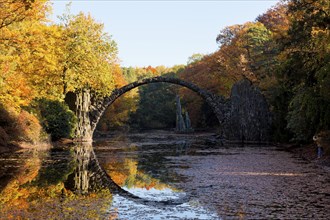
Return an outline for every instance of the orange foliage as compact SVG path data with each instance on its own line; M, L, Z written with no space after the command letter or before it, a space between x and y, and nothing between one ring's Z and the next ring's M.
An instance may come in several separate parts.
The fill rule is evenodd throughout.
M49 58L50 54L49 45L53 45L47 36L50 34L43 29L53 29L49 26L47 26L42 22L46 21L46 16L49 9L49 5L47 0L32 1L20 0L15 1L9 0L3 0L0 4L0 52L0 102L8 106L18 108L27 105L39 93L34 91L35 87L39 80L46 77L39 74L43 71L49 73L48 65L45 61L45 56L50 60L54 60L54 57Z
M21 133L21 137L23 141L25 141L35 143L40 140L39 139L42 128L37 118L33 115L23 110L22 110L18 116L17 119L17 124L22 132Z
M133 187L140 188L144 188L148 190L152 188L159 189L167 188L171 188L171 187L165 184L160 182L159 180L152 177L147 174L142 170L138 170L138 162L132 159L124 159L126 160L112 161L104 165L106 171L111 177L114 181L116 183L121 186ZM134 185L129 185L128 181L132 180L134 181L130 183Z
M46 0L31 1L21 0L2 0L0 6L1 11L0 18L0 28L4 28L16 22L20 22L24 20L35 20L33 19L40 20L45 19L46 16L44 12L49 10L48 9L48 5L46 4Z
M116 65L114 66L113 75L115 83L115 87L118 88L119 88L127 84L127 82L124 76L123 75L122 71L119 65Z
M148 67L144 68L146 71L146 72L150 72L154 75L156 75L158 71L157 70L157 69L152 67L149 65Z
M1 123L0 132L0 145L5 146L11 141L24 141L32 143L35 143L39 141L40 135L42 129L37 118L33 115L23 110L18 113L12 110L5 109L5 108L0 106L0 125Z
M222 62L223 58L224 57L220 50L212 54L204 56L200 61L193 63L187 66L185 70L179 74L179 77L186 81L191 82L206 90L214 93L220 95L227 97L229 96L231 87L233 83L237 80L235 75L231 72L226 69ZM180 96L183 100L183 105L189 113L193 126L197 126L202 120L202 112L201 108L204 101L194 92L185 88L180 88L179 92Z
M278 3L278 4L271 8L271 9L267 10L267 12L259 16L258 16L256 20L264 24L266 28L273 32L275 38L283 37L286 35L289 28L290 22L287 14L288 10L288 6L287 5L282 3Z
M0 206L2 206L2 212L7 213L5 212L14 209L21 210L25 210L29 208L29 204L28 199L31 194L36 190L32 189L28 189L21 186L25 184L34 180L37 176L39 172L41 165L41 161L38 157L34 157L27 160L25 160L21 167L17 171L13 178L0 193Z

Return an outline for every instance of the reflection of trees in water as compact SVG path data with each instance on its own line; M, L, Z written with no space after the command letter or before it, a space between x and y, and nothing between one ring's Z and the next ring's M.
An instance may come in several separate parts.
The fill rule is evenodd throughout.
M137 159L138 163L138 170L148 174L148 175L162 183L173 183L181 180L183 177L176 173L172 168L176 166L168 157L178 156L183 155L187 155L190 149L191 143L189 140L182 140L174 143L166 144L146 145L142 146L143 150L139 150Z
M112 192L117 192L121 189L107 174L100 165L93 150L92 143L77 143L74 147L74 158L75 166L72 173L70 174L65 182L65 187L70 190L76 193L80 194L84 194L101 191L104 189L108 189Z
M123 189L117 184L111 178L100 165L98 160L93 150L92 146L84 143L81 143L75 146L75 153L76 167L73 173L69 175L69 177L65 185L66 187L75 192L82 193L93 192L98 191L104 189L109 189L111 193L114 193L126 198L137 203L148 205L154 205L158 206L167 205L177 205L183 203L176 201L159 201L161 202L151 201L147 200L134 195L127 191ZM137 175L137 169L136 165L133 161L129 161L131 166L128 168L131 175L128 176L126 180L132 184L136 183L136 179L143 177L143 175Z
M11 178L7 178L6 184L0 194L0 203L1 217L5 218L20 219L34 219L37 215L39 219L77 219L82 217L91 219L98 218L108 218L106 212L109 207L111 199L111 195L109 190L102 190L97 193L91 193L84 195L76 195L72 191L65 187L64 183L70 174L74 172L76 163L73 159L77 158L72 155L73 151L67 150L58 150L42 151L32 155L30 151L25 151L21 154L13 155L7 158L9 162L12 158L21 157L19 163L14 163L19 166L18 171L11 175Z
M26 219L35 218L36 213L40 219L54 218L55 219L65 219L69 218L78 219L82 217L91 219L100 218L109 218L107 211L111 202L112 193L118 194L130 200L141 204L152 205L172 205L179 204L174 201L155 202L142 199L124 190L115 183L99 164L91 145L79 144L71 147L71 150L53 150L36 154L36 158L28 157L22 161L20 171L11 176L12 178L7 179L7 183L0 193L0 204L1 216L10 216L15 219L20 218ZM136 169L136 164L132 163L131 171Z
M32 152L27 153L19 152L15 152L14 154L10 153L6 153L1 155L0 168L0 193L7 188L8 184L10 184L13 180L17 180L21 185L32 180L36 177L41 166L41 160L37 154Z
M32 182L33 185L40 186L40 187L59 184L62 183L67 180L69 174L73 172L75 166L75 162L73 160L73 152L70 150L55 149L51 149L44 158L42 163L41 168L36 179Z

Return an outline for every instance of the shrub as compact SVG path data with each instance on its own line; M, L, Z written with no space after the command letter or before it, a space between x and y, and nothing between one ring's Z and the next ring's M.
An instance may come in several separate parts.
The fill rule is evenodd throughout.
M39 141L42 128L40 124L38 119L33 115L29 113L26 111L22 110L17 117L16 124L18 132L19 130L19 135L18 140L20 141L24 141L32 143L35 143Z
M46 132L50 134L53 141L59 140L61 138L72 138L74 134L77 119L74 114L65 103L58 101L49 100L43 99L37 100L40 118L42 125Z
M37 118L33 115L24 110L16 110L16 111L8 109L1 105L0 106L0 145L5 146L12 141L24 141L32 143L36 143L39 140L42 129L40 124Z
M329 130L330 122L330 109L329 103L316 93L314 88L305 88L297 91L291 102L289 106L289 111L287 117L288 123L287 127L294 133L296 141L300 141L307 142L312 139L313 134L318 130Z

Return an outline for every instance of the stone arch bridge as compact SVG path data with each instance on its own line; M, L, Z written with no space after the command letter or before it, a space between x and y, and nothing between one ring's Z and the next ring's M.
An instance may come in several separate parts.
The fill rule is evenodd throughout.
M93 134L100 119L104 113L107 107L111 105L115 100L127 92L142 85L153 83L167 83L176 84L187 88L195 92L204 99L213 111L217 118L223 131L221 135L228 139L242 141L266 141L270 138L268 132L270 125L270 115L267 103L258 88L254 87L250 81L244 80L233 86L231 98L226 100L224 97L216 95L199 87L192 83L177 78L157 76L159 77L148 78L139 80L112 91L110 95L101 99L97 99L91 96L89 92L84 91L75 97L75 111L78 118L78 123L76 137L76 141L91 141ZM235 126L230 125L235 122Z

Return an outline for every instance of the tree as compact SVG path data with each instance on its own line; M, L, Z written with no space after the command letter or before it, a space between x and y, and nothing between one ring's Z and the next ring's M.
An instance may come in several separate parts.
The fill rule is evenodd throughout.
M0 3L1 14L0 15L0 29L8 28L10 26L19 23L23 21L39 20L43 20L45 17L45 11L49 8L47 4L47 0L41 0L37 1L33 0L2 0Z
M102 118L101 118L97 129L103 132L106 132L112 129L124 129L128 128L128 122L130 118L130 114L136 111L139 99L137 90L131 90L118 99L107 108ZM115 88L119 88L127 84L128 84L127 80L135 80L134 73L134 68L125 68L121 69L118 65L117 67L114 76Z
M197 53L192 55L188 58L187 65L189 65L195 63L201 60L204 56L203 54Z
M221 31L217 38L217 41L220 45L220 52L222 56L223 65L226 66L227 71L230 71L239 78L243 75L253 81L257 81L264 76L266 68L269 68L269 62L271 59L266 55L271 53L271 49L272 33L265 27L263 23L257 22L248 22L242 25L236 25L228 27Z
M79 14L75 15L66 14L61 17L62 23L61 27L63 31L62 40L63 56L61 62L61 70L60 74L62 82L62 89L64 96L69 92L75 93L75 101L71 100L75 105L74 110L78 120L75 138L79 140L85 140L90 141L92 138L92 133L89 113L91 110L92 100L98 100L105 96L110 94L114 87L114 75L118 68L117 63L117 45L103 29L103 25L96 22L90 15Z
M158 83L139 87L139 102L136 111L131 113L130 122L132 126L136 129L146 129L175 128L175 102L176 90L175 86L171 85L167 83Z
M117 45L103 29L104 28L103 24L98 23L89 15L84 15L82 12L77 15L64 15L61 17L62 23L61 27L63 31L62 41L63 53L61 74L63 86L63 93L65 94L70 91L72 92L76 92L83 89L90 89L102 95L108 94L114 88L113 75L117 61Z
M279 40L284 38L286 37L290 22L287 13L288 9L288 5L283 3L284 2L280 2L273 7L268 10L264 13L256 18L256 21L263 23L266 28L272 32L274 38Z
M0 102L12 107L14 107L18 110L21 105L28 105L31 100L36 96L40 95L41 90L35 91L38 81L44 77L44 75L38 75L42 72L45 73L52 69L56 66L53 55L52 33L54 33L53 27L47 27L44 23L49 7L46 0L36 1L25 1L21 0L15 1L9 0L5 0L0 3L1 16L0 14ZM45 89L43 91L50 91Z
M330 88L329 90L330 75L329 71L330 65L330 21L329 16L330 6L328 1L320 0L309 1L305 0L299 1L293 0L288 3L288 11L291 23L288 33L287 41L281 54L283 61L282 71L280 76L287 85L292 94L289 111L287 116L288 124L288 128L293 131L296 140L305 141L310 140L313 134L320 130L330 130Z

